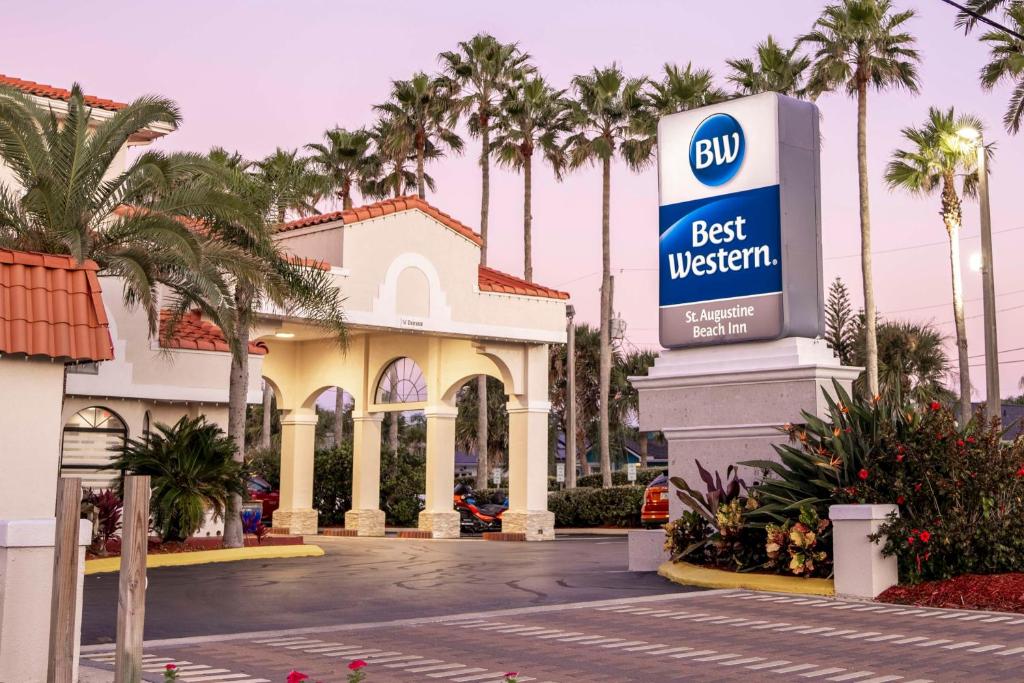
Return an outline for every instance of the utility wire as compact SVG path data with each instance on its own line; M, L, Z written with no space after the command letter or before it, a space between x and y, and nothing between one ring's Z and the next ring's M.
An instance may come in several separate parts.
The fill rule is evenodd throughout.
M943 2L958 9L962 13L970 16L979 21L1024 41L1024 35L1021 34L992 19L953 0L940 0Z

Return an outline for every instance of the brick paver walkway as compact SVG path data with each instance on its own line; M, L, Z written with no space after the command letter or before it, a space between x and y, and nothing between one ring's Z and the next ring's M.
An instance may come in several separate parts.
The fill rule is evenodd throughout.
M167 662L184 662L181 680L194 683L282 681L292 668L324 683L343 682L350 659L367 660L368 683L409 681L498 682L506 671L519 671L521 681L555 682L750 681L844 681L864 683L1024 680L1024 616L981 612L922 609L816 598L733 591L715 591L500 611L376 624L357 624L284 632L174 640L149 644L146 652L154 672ZM101 661L109 661L110 653L90 648L84 656Z

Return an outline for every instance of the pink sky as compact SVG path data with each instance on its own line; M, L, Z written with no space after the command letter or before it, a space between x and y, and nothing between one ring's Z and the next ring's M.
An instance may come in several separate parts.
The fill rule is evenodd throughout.
M449 2L204 2L185 0L159 6L127 2L81 3L38 0L7 6L0 73L66 87L77 80L93 95L125 100L150 92L175 98L186 119L180 130L158 143L160 149L204 151L217 144L257 159L279 147L293 148L319 139L326 127L356 127L373 122L372 105L385 100L391 80L437 68L436 54L482 30L522 45L549 80L564 87L572 75L616 60L630 75L656 75L664 61L699 65L724 74L724 59L745 56L770 32L785 43L810 27L824 3L811 0L735 0L713 3L672 1L626 2L604 0L497 3ZM1024 348L1024 270L1017 262L1024 246L1024 223L1013 197L1024 184L1024 137L1011 137L1000 126L1008 89L984 93L976 83L985 48L953 27L953 9L938 0L897 0L898 6L919 11L911 25L923 57L921 95L872 93L869 103L869 162L878 303L883 315L933 321L948 335L953 335L947 250L936 198L920 199L888 192L880 176L904 126L921 124L929 106L954 106L981 116L997 148L991 183L1000 350ZM582 320L596 321L600 264L600 175L593 171L577 172L558 184L544 168L534 175L535 280L568 290ZM657 194L654 169L637 175L618 165L613 171L612 236L617 308L628 321L628 341L639 347L657 347ZM841 94L821 97L824 267L826 282L840 275L860 301L854 103ZM492 174L490 265L521 275L521 178L500 169ZM478 222L480 181L475 159L478 141L467 139L467 154L431 166L439 191L427 199L472 226ZM967 268L969 255L978 250L978 207L965 205L964 260L969 339L975 400L984 396L980 276ZM1015 393L1024 369L1023 350L1000 354L1002 394Z

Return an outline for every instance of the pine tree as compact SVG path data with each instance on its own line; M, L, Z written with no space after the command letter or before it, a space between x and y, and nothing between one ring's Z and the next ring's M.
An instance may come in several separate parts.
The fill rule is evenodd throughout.
M825 340L836 354L842 364L847 365L852 364L857 325L856 316L853 314L846 285L837 277L830 286L828 300L826 307L826 329Z

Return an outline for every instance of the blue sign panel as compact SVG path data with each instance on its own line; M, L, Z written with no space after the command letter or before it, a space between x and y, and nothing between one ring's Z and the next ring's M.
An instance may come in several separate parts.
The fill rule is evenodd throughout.
M742 128L737 120L728 114L718 113L707 118L696 128L689 144L689 160L691 169L698 180L705 185L715 187L722 185L734 177L742 165L745 152L745 138Z
M673 204L660 207L660 306L665 307L782 292L780 200L779 185L766 187Z

